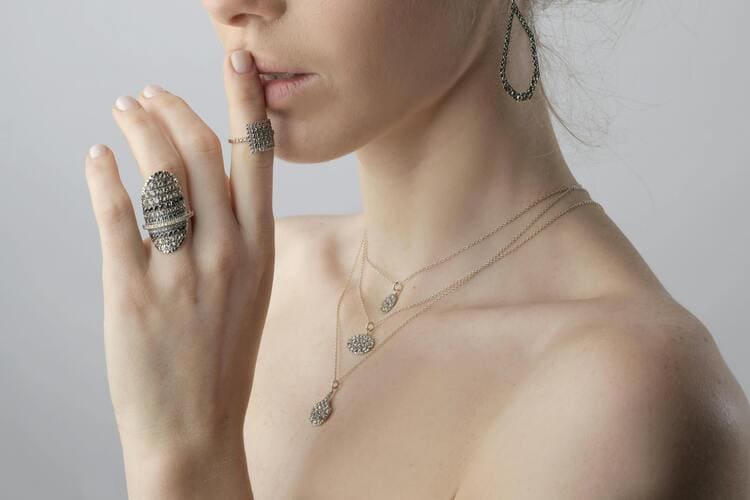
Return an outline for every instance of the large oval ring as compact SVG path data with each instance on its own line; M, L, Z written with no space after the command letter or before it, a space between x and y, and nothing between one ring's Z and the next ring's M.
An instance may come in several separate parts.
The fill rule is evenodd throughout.
M169 171L162 170L152 173L145 182L141 194L141 203L145 223L141 226L147 230L152 241L157 249L163 253L171 253L178 249L186 239L189 220L195 213L191 210L187 209L184 197L177 177Z

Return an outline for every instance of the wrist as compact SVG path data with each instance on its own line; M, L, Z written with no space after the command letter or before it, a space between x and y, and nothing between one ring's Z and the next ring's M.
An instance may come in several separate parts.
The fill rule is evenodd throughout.
M252 500L245 450L242 436L236 437L220 436L209 442L196 443L176 440L168 445L162 444L155 446L149 443L123 442L123 454L128 495L130 500L165 499L180 499L225 498L229 500Z

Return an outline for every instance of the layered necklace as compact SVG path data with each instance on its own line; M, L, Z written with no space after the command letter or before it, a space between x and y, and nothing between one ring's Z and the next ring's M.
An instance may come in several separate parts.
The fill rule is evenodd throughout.
M401 280L395 280L368 259L367 252L367 235L364 231L353 265L338 301L336 313L336 335L333 377L330 390L325 397L314 404L308 419L314 427L321 425L328 420L333 410L332 400L344 380L370 356L351 368L339 378L340 309L343 299L348 289L357 263L362 255L359 288L359 298L367 320L364 333L356 334L348 339L346 345L351 353L360 356L374 351L381 347L413 319L422 314L443 298L467 283L482 271L502 259L522 246L558 219L575 208L588 204L594 204L603 209L599 203L590 199L578 202L568 207L543 224L514 248L513 244L525 234L533 224L561 200L575 190L585 190L578 183L560 188L536 200L479 238L433 263L423 267ZM449 260L477 245L514 221L542 202L553 197L555 198L501 249L495 255L478 267L434 293L408 305L393 310L404 289L404 284L415 276ZM382 301L380 311L387 316L375 321L371 320L365 306L362 293L362 283L366 261L392 284L392 291ZM394 329L387 337L376 345L373 333L375 328L398 313L421 305L425 305Z

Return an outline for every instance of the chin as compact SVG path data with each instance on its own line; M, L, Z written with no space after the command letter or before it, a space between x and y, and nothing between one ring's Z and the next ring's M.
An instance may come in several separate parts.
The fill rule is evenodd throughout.
M268 116L271 118L274 129L274 156L287 162L294 163L322 163L342 157L354 151L356 146L347 144L351 138L349 135L334 136L322 133L323 128L319 126L304 125L299 122L294 123L277 117L269 110ZM337 131L344 131L340 127Z

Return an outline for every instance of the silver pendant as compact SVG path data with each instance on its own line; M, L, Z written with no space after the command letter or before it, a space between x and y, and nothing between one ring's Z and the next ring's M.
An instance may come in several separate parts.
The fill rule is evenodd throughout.
M387 313L391 311L395 305L398 299L398 294L394 293L390 293L383 301L381 306L381 310L383 313Z
M347 349L354 354L361 355L366 353L372 350L375 344L374 338L368 333L364 334L360 334L350 337L347 341Z
M382 303L380 308L383 313L387 313L391 311L396 304L398 300L400 294L404 286L399 282L395 282L393 288L394 292L385 297Z
M313 426L317 426L322 425L328 418L332 412L332 407L330 403L330 392L329 395L315 404L312 409L310 414L309 419Z
M313 407L310 414L309 419L312 425L317 426L322 425L328 418L331 414L333 409L331 403L333 396L341 383L337 380L334 380L332 384L332 389L325 397L325 398L317 402Z

